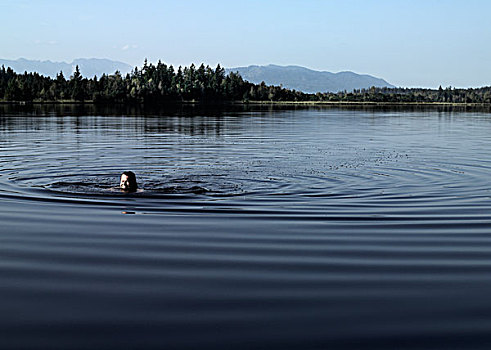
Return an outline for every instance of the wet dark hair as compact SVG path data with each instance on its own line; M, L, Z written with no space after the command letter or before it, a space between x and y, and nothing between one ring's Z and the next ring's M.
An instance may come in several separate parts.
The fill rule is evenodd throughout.
M130 185L129 190L136 190L138 187L136 179L136 175L131 171L126 171L122 173L122 175L126 175L128 179L128 181Z

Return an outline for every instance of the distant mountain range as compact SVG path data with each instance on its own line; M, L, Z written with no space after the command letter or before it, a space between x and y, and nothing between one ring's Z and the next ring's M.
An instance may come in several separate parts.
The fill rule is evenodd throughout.
M273 65L261 66L253 65L246 67L227 68L225 72L237 72L246 80L258 84L263 81L268 85L281 85L286 88L308 93L325 92L351 91L355 89L369 88L373 86L378 87L395 87L384 80L368 75L357 74L349 71L336 73L324 71L317 71L298 66L283 66ZM112 74L117 70L124 74L129 72L134 68L127 63L105 59L75 59L71 63L46 61L29 60L22 58L15 60L8 60L0 59L0 66L10 67L19 73L27 72L37 72L43 75L55 77L61 70L66 78L70 77L78 64L82 75L91 78L95 75L99 77L103 74Z
M18 73L31 72L37 72L42 75L46 76L55 77L61 70L66 78L70 77L75 70L75 68L78 64L81 73L84 77L88 77L92 78L96 74L99 78L103 74L114 74L118 69L123 75L131 71L133 67L125 63L106 59L98 59L94 58L86 59L82 58L73 60L72 63L47 61L29 60L22 58L15 60L8 60L0 59L0 66L10 67Z
M378 87L395 87L384 80L368 75L363 75L348 71L336 73L324 71L317 71L298 66L283 66L273 65L261 66L253 65L246 67L229 68L225 71L230 72L238 72L244 79L257 84L263 81L269 85L281 85L286 88L301 91L308 93L327 92L351 91L355 89L369 88L373 86Z

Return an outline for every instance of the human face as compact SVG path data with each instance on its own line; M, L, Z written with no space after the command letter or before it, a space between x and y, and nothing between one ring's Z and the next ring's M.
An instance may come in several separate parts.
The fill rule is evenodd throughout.
M120 188L125 189L123 190L128 190L132 188L131 184L127 175L123 174L121 175L120 184Z

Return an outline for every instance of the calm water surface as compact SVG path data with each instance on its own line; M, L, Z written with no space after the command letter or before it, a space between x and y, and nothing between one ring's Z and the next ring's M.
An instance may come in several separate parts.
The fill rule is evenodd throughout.
M288 110L172 111L155 113L117 112L63 108L14 109L0 105L0 348L17 349L486 349L491 348L491 118L490 113L427 110L397 111L318 109ZM119 174L127 169L137 173L141 189L132 195L118 191Z

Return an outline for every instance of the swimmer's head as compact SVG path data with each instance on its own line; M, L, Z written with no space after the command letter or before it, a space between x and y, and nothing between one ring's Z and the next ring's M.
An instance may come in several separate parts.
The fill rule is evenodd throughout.
M126 171L122 173L120 181L120 188L124 190L125 191L132 192L137 190L138 186L137 187L136 177L134 173L130 171Z

